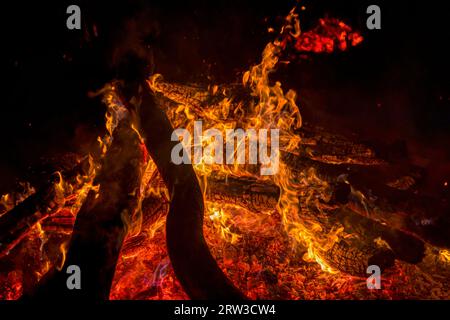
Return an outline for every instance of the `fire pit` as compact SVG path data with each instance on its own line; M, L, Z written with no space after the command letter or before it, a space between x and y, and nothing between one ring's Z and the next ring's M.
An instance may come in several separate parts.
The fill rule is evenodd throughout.
M0 299L13 299L69 296L87 299L278 299L450 299L450 245L446 222L435 217L448 217L449 204L419 190L418 183L424 174L417 165L392 162L367 144L304 121L296 92L270 77L277 69L294 61L337 52L344 54L363 44L365 40L361 33L339 19L324 17L304 30L296 7L284 17L278 31L271 29L271 39L264 48L259 62L242 71L240 82L225 84L184 83L167 80L160 73L150 72L143 77L123 77L107 83L99 90L89 92L90 100L101 99L106 108L105 127L96 144L86 152L68 153L48 161L48 174L39 187L27 182L1 197L0 208ZM249 131L277 129L277 145L273 136L266 141L274 153L269 162L277 167L269 174L261 174L262 161L249 161L252 146L262 146ZM226 130L242 130L243 138L236 143L206 136L204 131L195 137L198 120L204 129L225 135ZM81 290L66 290L67 268L74 265L82 270ZM381 288L370 289L372 270L374 266L381 271ZM175 163L172 156L176 144L189 161L196 156L198 161ZM193 134L182 137L174 132L177 128ZM211 161L218 153L223 152L222 161ZM225 152L230 144L234 153Z

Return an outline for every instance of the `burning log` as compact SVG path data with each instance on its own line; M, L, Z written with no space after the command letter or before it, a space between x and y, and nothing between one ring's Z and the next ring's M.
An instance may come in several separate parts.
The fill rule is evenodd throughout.
M331 249L325 253L325 259L332 266L341 271L354 275L364 275L369 264L376 264L383 268L392 267L395 258L411 263L417 263L421 261L424 255L424 243L420 240L401 231L377 222L354 212L346 206L349 200L350 190L347 184L337 184L332 185L333 190L332 201L324 203L322 209L328 213L326 219L317 217L316 221L322 225L342 224L346 232L353 235L354 239L341 239L333 245ZM209 177L206 199L216 204L229 204L236 205L254 212L273 212L276 208L280 192L278 187L269 183L261 183L254 179L229 177L225 178ZM384 240L389 245L385 246L377 245L377 240ZM306 202L305 198L299 202Z
M367 272L368 265L378 265L383 271L393 266L395 257L392 251L388 249L378 248L372 244L361 246L361 244L355 244L355 241L346 241L342 240L335 243L330 250L325 253L324 258L330 265L338 270L354 276L364 276Z
M39 190L22 201L0 217L0 258L8 254L30 231L35 225L57 214L65 204L69 205L76 201L76 197L72 199L66 199L64 192L63 181L69 181L74 183L83 171L84 162L74 163L67 171L55 174L45 183L43 183Z
M146 250L146 247L144 246L145 242L149 236L155 228L159 227L158 221L166 216L169 210L170 203L166 199L154 196L150 196L143 200L142 208L143 214L143 218L142 225L141 229L146 231L138 234L125 240L124 244L122 248L122 257L124 258L138 254L142 250Z
M100 185L99 191L91 190L77 216L71 240L68 248L67 257L61 272L50 272L46 277L36 292L31 294L37 297L45 297L52 296L56 298L67 297L86 299L108 299L111 284L122 243L130 225L132 217L137 208L139 195L139 185L142 173L143 163L143 157L140 146L141 142L132 127L133 119L129 116L119 123L113 135L112 143L104 157L101 169L95 179L95 183ZM79 266L83 274L81 278L83 290L67 290L65 269L71 265Z
M320 179L329 182L345 179L352 188L351 203L353 210L367 217L414 235L434 245L446 247L450 247L449 239L445 235L450 229L449 223L445 221L445 213L450 208L441 206L438 201L418 194L414 188L398 189L392 183L406 177L420 177L420 169L405 165L392 165L376 157L374 151L360 144L354 143L343 138L316 128L307 127L297 131L300 137L299 146L295 151L283 151L283 143L281 147L281 158L293 173L295 179L312 168ZM241 86L219 86L210 90L194 85L189 86L167 83L159 76L155 76L150 79L149 84L161 108L181 122L176 111L180 104L195 112L197 117L207 119L212 122L239 123L242 116L250 106L255 104L254 98ZM258 166L244 165L241 170L252 175L257 174ZM441 222L422 223L430 216L439 216Z
M127 218L134 210L137 204L135 199L130 202L130 194L136 195L136 189L141 179L141 170L142 150L136 141L136 132L129 119L120 123L113 136L113 143L104 158L102 168L95 180L95 184L100 185L100 192L90 191L77 217L63 271L70 265L78 265L82 270L88 270L87 274L83 271L83 292L72 291L68 294L65 285L66 274L54 270L46 275L37 291L28 293L35 297L48 296L63 297L62 292L78 298L104 299L108 297L111 282L120 248L127 229L122 218ZM195 298L243 298L242 294L237 290L220 270L210 253L202 236L202 215L203 209L201 192L195 192L190 200L183 198L191 192L180 191L180 187L191 190L193 184L198 186L195 175L192 171L185 183L179 185L172 173L166 176L169 185L176 186L172 204L168 220L168 241L169 251L174 260L174 269L180 273L180 280L185 286L188 293ZM191 216L184 220L182 215L172 222L170 213L179 215L180 207L194 199ZM176 239L181 229L185 229L184 221L187 227L184 237ZM160 151L165 147L154 143L150 145ZM192 263L189 254L199 258L198 263ZM157 159L162 159L157 152L151 154ZM181 243L185 248L188 244L190 250L179 249ZM167 170L166 163L155 161ZM33 216L35 211L29 209L26 213ZM184 168L180 173L190 173ZM165 212L163 206L157 212ZM153 137L160 137L158 132ZM146 133L154 133L151 129Z
M27 235L33 226L50 215L53 211L48 205L54 197L54 187L52 182L47 187L32 195L1 217L0 222L0 258L8 254L11 249Z
M209 201L220 204L227 204L236 205L254 212L270 212L276 209L279 196L279 188L273 184L257 182L255 179L245 178L237 178L227 177L229 178L210 177L208 180L208 186L206 190L206 199Z
M373 243L376 238L380 237L388 242L393 249L396 257L407 262L416 263L421 260L423 253L423 243L419 240L409 236L397 230L382 225L343 207L330 214L331 219L328 223L342 223L349 232L364 238L357 241L350 242L342 239L332 247L330 251L326 253L326 260L333 266L342 271L352 274L363 274L369 262L385 266L391 265L393 254L391 250L379 250ZM208 178L208 185L206 199L214 203L223 204L233 204L254 212L265 212L272 211L276 208L279 196L279 188L267 182L263 183L249 178L221 178L213 176ZM147 228L160 217L166 214L168 210L168 203L160 198L150 197L144 200L145 212L143 228ZM350 202L350 186L344 183L337 183L330 181L333 185L332 203L326 203L328 207L336 204L345 205ZM142 234L127 240L122 251L125 256L135 253L136 248L145 240ZM56 216L48 224L54 224L56 229L60 229L65 220Z
M166 234L168 251L176 276L189 296L194 299L243 299L242 293L237 289L233 285L220 269L209 251L203 236L203 197L194 171L191 165L175 165L170 160L171 151L176 143L170 142L173 130L164 112L155 105L151 95L144 90L142 97L142 104L140 110L143 131L146 137L146 145L170 193L171 203L166 225Z
M351 194L348 195L348 205L356 212L368 218L413 235L431 244L442 247L450 247L449 239L445 236L446 232L435 232L443 229L449 231L450 227L449 223L421 223L430 216L444 217L449 208L440 204L438 200L422 195L414 188L401 190L392 186L391 182L406 176L417 176L413 168L408 173L407 169L388 165L367 166L354 164L330 164L311 159L306 156L300 156L284 154L283 158L296 176L301 176L302 172L313 168L315 173L319 178L332 184L338 181L345 181L351 189Z
M418 263L423 256L423 243L419 240L375 222L344 208L340 208L331 212L329 224L337 222L343 224L348 232L365 238L351 241L342 239L333 246L330 251L326 253L325 260L338 270L354 275L364 274L368 265L376 264L385 268L391 266L394 257L411 263ZM230 204L239 206L254 212L269 212L275 210L279 195L279 190L277 186L247 178L230 178L224 179L209 177L206 199L217 204ZM145 231L158 219L166 214L168 210L168 203L160 198L150 197L144 200L144 219L142 227ZM126 256L136 254L136 250L143 249L142 245L147 237L143 233L127 240L122 249L122 255ZM346 194L348 198L349 191L340 190L341 185L335 185L335 196L331 197L337 201L342 202L344 198L336 194ZM380 248L374 245L374 240L378 238L385 240L392 249ZM55 228L60 229L62 223L55 217Z

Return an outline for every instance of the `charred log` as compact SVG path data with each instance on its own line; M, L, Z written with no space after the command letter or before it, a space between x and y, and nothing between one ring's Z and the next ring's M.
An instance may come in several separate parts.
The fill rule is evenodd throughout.
M114 133L112 144L105 156L101 169L94 182L101 186L98 192L91 190L77 216L71 240L68 249L67 258L61 271L50 272L40 285L37 291L32 293L33 297L42 298L50 296L58 299L65 298L92 299L108 299L113 276L123 240L126 234L130 218L137 205L137 192L142 171L142 156L139 146L140 142L131 126L131 119L122 120ZM70 264L79 266L83 274L81 278L83 290L67 290L66 283L67 276L65 271Z
M146 137L146 145L170 193L171 203L169 213L167 217L166 232L168 252L176 275L188 295L194 299L242 299L243 295L222 272L209 251L203 235L203 197L194 171L191 165L176 165L171 162L170 157L171 151L176 143L170 142L173 129L164 112L155 105L151 95L144 90L140 114L140 119L144 120L142 124L143 131Z
M56 190L56 184L60 183L61 177L66 181L72 181L76 180L76 176L82 173L84 169L85 161L68 161L66 165L65 171L59 171L60 174L54 174L44 180L47 182L40 184L38 191L31 195L4 214L0 216L0 258L8 254L21 240L25 238L36 224L43 222L59 213L61 208L67 204L62 194Z
M337 183L333 186L333 194L329 203L324 204L324 210L328 212L326 219L318 220L318 223L330 226L338 223L344 226L346 232L357 237L350 240L341 238L325 255L327 262L338 270L355 275L365 274L368 265L376 264L385 268L392 267L395 258L410 263L419 263L424 256L424 242L413 236L365 217L345 207L349 200L350 191L347 184ZM206 199L215 203L237 205L251 211L260 212L269 212L275 210L280 192L277 186L259 182L253 179L229 178L209 178ZM389 245L385 247L376 245L377 238L384 240Z
M49 216L53 210L50 204L53 200L54 196L54 188L52 182L48 186L32 195L16 206L11 210L3 215L0 220L0 257L7 255L11 249L21 241L30 231L32 226L36 225L40 221Z

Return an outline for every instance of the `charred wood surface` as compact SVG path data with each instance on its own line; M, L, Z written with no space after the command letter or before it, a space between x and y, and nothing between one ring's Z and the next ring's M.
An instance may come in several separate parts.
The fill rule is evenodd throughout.
M204 210L202 194L194 171L191 165L174 165L170 159L171 151L176 143L170 141L173 129L164 112L155 105L152 96L144 90L140 114L143 131L146 137L146 145L170 193L171 202L166 224L166 238L169 256L176 275L188 295L193 299L240 299L245 298L242 294L222 272L210 252L203 236L203 218Z
M101 169L94 182L100 185L100 191L90 191L77 216L65 263L61 271L54 270L45 277L36 292L31 293L32 297L43 298L52 297L56 299L69 298L93 300L108 299L113 276L123 240L127 232L127 226L131 216L137 205L137 192L140 180L142 167L142 158L136 133L131 127L131 119L121 121L114 134L112 144L103 160ZM66 286L67 275L65 271L69 265L75 265L80 267L82 273L81 282L82 290L68 290Z
M324 203L323 209L329 213L326 219L317 220L319 224L330 226L337 224L343 225L346 232L356 237L352 239L341 239L325 254L327 262L338 270L355 275L365 274L367 266L371 264L376 264L387 268L393 266L394 258L411 263L417 263L421 261L424 255L424 242L418 238L404 232L378 222L355 212L346 206L349 201L349 190L344 190L343 184L334 184L333 189L333 194L329 203ZM279 188L272 184L259 182L254 179L236 178L229 177L223 178L213 178L208 179L208 187L206 195L207 200L216 203L237 205L254 212L268 212L276 210L279 194ZM378 247L375 241L378 237L388 243L389 247ZM306 200L300 199L302 203Z
M11 210L0 217L0 258L8 254L11 249L17 244L30 232L31 228L39 222L47 217L52 211L48 204L53 201L54 195L54 188L52 182L49 185L30 196Z

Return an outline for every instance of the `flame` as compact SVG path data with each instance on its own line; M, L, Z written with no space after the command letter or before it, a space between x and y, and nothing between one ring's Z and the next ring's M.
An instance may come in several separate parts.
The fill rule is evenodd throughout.
M100 186L94 183L97 173L101 167L100 160L106 153L112 142L112 136L120 121L127 115L128 111L122 103L117 93L115 84L108 84L102 89L90 96L102 95L107 108L105 116L105 123L106 135L98 137L99 145L99 152L94 152L79 160L77 164L83 167L82 173L77 174L74 178L66 179L63 172L59 171L54 172L53 193L53 198L49 200L47 207L42 208L38 214L39 219L32 227L28 235L22 240L25 244L21 250L23 255L28 255L29 246L36 240L39 244L39 254L37 258L41 265L34 271L37 282L54 266L60 271L66 259L67 246L71 230L61 229L50 229L46 227L47 220L60 216L73 227L73 223L78 212L87 197L88 193L92 191L98 193ZM20 192L3 195L0 201L0 216L36 192L30 183L20 185L24 189ZM45 246L49 241L55 241L55 237L60 242L57 257Z
M31 195L35 193L36 191L31 185L30 183L26 182L24 183L19 183L20 188L21 190L17 192L10 193L2 195L0 198L0 217L5 213L12 209Z
M441 260L445 262L450 263L450 251L448 250L443 249L439 251L439 256Z
M296 103L296 92L292 90L284 91L280 82L270 81L270 74L275 71L290 42L294 42L294 47L299 51L306 51L306 44L314 44L310 51L319 52L330 52L336 48L346 50L344 44L351 38L353 46L363 40L345 24L334 19L321 19L318 27L305 33L301 32L298 14L293 9L286 18L286 22L276 39L268 44L263 51L261 62L243 73L242 82L243 89L248 91L255 102L244 105L228 92L227 88L215 85L206 92L194 87L187 88L190 95L186 96L186 88L172 86L168 91L162 76L158 74L152 76L148 81L149 88L156 93L161 93L172 100L179 102L179 106L165 110L174 128L184 127L192 133L195 129L194 121L201 120L205 129L214 128L224 133L229 129L268 129L275 128L280 130L281 150L287 153L296 153L301 139L297 132L302 125L302 119L299 108ZM306 261L316 261L326 272L337 273L326 261L323 256L343 234L343 226L336 226L327 231L318 223L318 219L305 210L299 211L302 206L299 199L304 199L307 207L314 197L327 200L328 185L318 177L311 170L298 177L280 160L278 173L270 177L263 177L255 173L251 166L210 164L212 159L202 158L200 164L194 164L194 168L201 182L205 194L208 187L208 179L212 173L242 177L249 176L261 180L271 180L281 189L277 209L282 216L282 222L294 246L302 246L307 248ZM228 219L223 211L218 211L213 206L209 215L222 223ZM220 235L226 239L234 239L229 230L222 225ZM209 144L208 139L201 139L203 147ZM209 99L218 101L209 105L204 104ZM311 190L310 194L301 194L301 190ZM246 149L250 145L249 141L252 137L247 137ZM195 141L182 142L192 145ZM338 45L334 46L336 40ZM281 159L279 153L277 158Z
M213 223L214 227L222 238L232 244L237 244L241 237L240 235L231 231L229 222L230 216L222 209L217 208L212 205L209 205L207 210L207 214L209 218Z
M57 268L57 270L61 271L64 265L66 259L67 247L68 244L65 242L60 245L61 259L61 261L59 265L55 268Z

